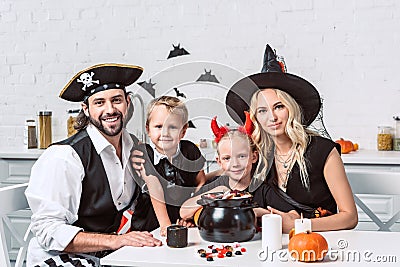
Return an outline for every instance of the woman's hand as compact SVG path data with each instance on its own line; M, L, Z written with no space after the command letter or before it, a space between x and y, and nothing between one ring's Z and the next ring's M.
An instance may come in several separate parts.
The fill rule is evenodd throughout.
M278 210L271 207L267 207L271 214L272 213L280 215L282 218L282 232L285 233L289 233L292 228L294 228L295 222L294 224L295 219L299 219L300 217L300 215L294 210L292 210L288 212L283 212Z

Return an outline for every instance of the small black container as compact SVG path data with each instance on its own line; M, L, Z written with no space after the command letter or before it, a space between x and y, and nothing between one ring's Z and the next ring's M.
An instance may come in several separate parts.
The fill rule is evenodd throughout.
M203 207L198 220L198 226L200 235L204 240L212 242L230 243L231 242L243 242L251 240L254 236L256 232L255 221L255 215L252 209L257 206L252 203L252 197L236 199L211 199L203 196L197 203L203 206Z
M167 228L167 239L166 241L168 246L171 247L176 248L180 248L187 247L188 243L188 231L187 227L178 225L172 225L168 227Z

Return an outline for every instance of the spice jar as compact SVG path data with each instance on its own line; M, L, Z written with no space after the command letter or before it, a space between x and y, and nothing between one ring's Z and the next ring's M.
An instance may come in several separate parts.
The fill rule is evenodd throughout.
M26 120L24 130L24 143L27 147L29 149L37 148L37 142L36 129L36 125L35 120L31 119L27 119L29 120Z
M74 127L76 120L77 112L78 114L80 110L78 109L74 109L76 110L67 110L67 112L69 115L68 119L67 120L67 133L68 137L69 137L75 134L77 131Z
M387 151L392 150L392 128L388 126L378 126L377 145L378 150L381 151Z
M393 140L393 150L400 151L400 116L394 116L395 124L395 132Z
M50 111L39 111L38 114L38 136L39 148L42 149L46 149L52 142L52 126L51 128L52 120L51 121L52 112Z

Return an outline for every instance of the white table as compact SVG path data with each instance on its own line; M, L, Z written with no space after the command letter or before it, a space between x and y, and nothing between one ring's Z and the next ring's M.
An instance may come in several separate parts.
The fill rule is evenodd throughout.
M201 258L196 251L201 248L207 248L211 243L202 240L196 228L191 228L189 231L189 246L185 248L171 248L166 245L165 238L160 238L158 230L153 231L154 236L159 237L163 242L163 246L159 247L124 247L101 259L101 265L124 266L227 266L231 267L238 266L310 266L310 264L298 262L294 262L287 253L288 235L283 235L282 241L283 245L283 249L269 256L267 259L261 260L259 254L261 250L261 242L259 233L252 241L241 243L241 247L245 247L247 251L241 255L230 258L220 258L214 257L214 261L208 262L205 258ZM345 266L398 266L400 261L400 250L398 245L400 241L400 233L396 232L349 231L333 231L321 233L328 241L330 251L323 261L311 264L314 266L336 266L340 265ZM383 259L387 262L382 265ZM223 245L218 243L212 243L216 245ZM261 254L261 258L265 255L266 254Z

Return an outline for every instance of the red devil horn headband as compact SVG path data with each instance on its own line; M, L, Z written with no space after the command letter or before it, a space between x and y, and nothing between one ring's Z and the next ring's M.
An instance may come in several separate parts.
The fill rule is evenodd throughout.
M215 136L215 141L217 144L220 140L229 130L228 128L223 126L221 127L219 127L217 122L216 120L217 116L216 116L212 119L211 124L211 128Z
M215 136L215 142L218 143L221 139L229 130L230 129L225 126L219 127L216 119L216 115L211 121L211 128ZM246 120L245 125L238 128L239 131L251 137L251 135L254 129L254 126L250 118L250 114L246 111L245 110Z
M251 120L250 115L250 113L246 111L244 111L246 119L245 121L245 125L244 126L240 126L238 130L248 135L249 136L251 136L254 130L254 125Z

